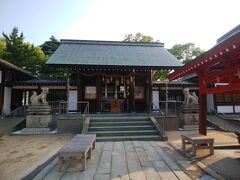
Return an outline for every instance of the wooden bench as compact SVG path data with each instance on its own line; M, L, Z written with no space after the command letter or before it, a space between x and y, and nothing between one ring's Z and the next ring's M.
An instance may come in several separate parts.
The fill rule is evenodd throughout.
M59 171L63 171L64 163L67 160L77 159L81 159L82 166L82 170L85 170L86 168L86 158L91 158L92 156L92 149L95 149L96 141L96 135L94 134L79 134L75 136L74 136L71 141L67 143L59 150L57 154L58 156Z
M182 143L182 149L185 149L186 147L186 143L188 143L188 142L192 144L192 155L195 156L196 156L196 150L199 149L209 149L211 155L215 154L214 153L214 149L213 144L214 142L214 138L208 137L204 135L200 134L189 134L185 135L181 135Z

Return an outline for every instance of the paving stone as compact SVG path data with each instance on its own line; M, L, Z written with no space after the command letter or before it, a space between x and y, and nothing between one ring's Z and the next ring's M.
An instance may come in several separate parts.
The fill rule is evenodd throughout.
M112 152L110 151L104 151L106 150L102 151L102 152L99 162L98 162L99 164L97 168L97 172L98 174L102 173L106 173L110 174L111 172L111 164Z
M133 142L131 141L124 141L125 152L129 152L129 151L133 152L134 150Z
M129 176L127 166L126 159L125 155L115 155L117 156L112 156L112 164L111 175L111 179L118 180L118 179L125 180L129 180Z
M101 174L97 173L96 175L95 173L94 180L110 180L110 174Z
M113 142L105 142L103 146L103 150L105 150L112 151L113 149Z
M114 142L113 147L112 155L124 155L125 153L124 145L123 142Z
M146 180L146 178L142 169L140 162L136 153L136 152L132 151L134 152L127 152L126 155L127 163L129 174L131 180Z

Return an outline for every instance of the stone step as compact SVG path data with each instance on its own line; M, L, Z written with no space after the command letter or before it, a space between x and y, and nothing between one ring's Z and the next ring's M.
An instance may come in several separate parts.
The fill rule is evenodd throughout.
M106 122L115 121L113 122L118 121L148 121L149 119L149 117L135 117L129 116L131 117L97 117L91 118L91 121L94 122L103 122L108 121Z
M151 125L153 124L149 121L136 121L124 122L126 121L122 122L92 122L90 121L89 127L100 126L125 126L140 125Z
M97 137L104 136L132 136L130 135L134 136L141 135L139 136L144 135L159 135L158 131L153 129L154 130L131 130L125 131L127 130L119 131L93 131L88 133L91 134L96 134Z
M96 119L92 120L91 118L91 122L94 122L92 123L97 122L104 122L102 123L107 122L115 122L113 123L118 122L133 122L131 121L138 122L149 122L149 120L147 119L139 119L141 120L135 119L129 119L131 120L125 119L113 119L103 120L105 119L99 120L94 120Z
M163 138L159 135L143 135L135 136L137 135L134 135L130 136L117 136L101 137L97 137L96 140L99 141L130 141L134 140L149 141L147 140L152 141L161 141L162 139Z
M90 132L93 131L109 131L113 130L111 131L127 130L150 130L155 129L153 125L132 125L130 126L95 126L89 127L88 131Z
M96 118L101 117L105 117L103 118L108 117L144 117L142 116L147 117L149 117L149 113L124 113L120 112L122 113L102 113L90 114L88 115L92 118L98 117Z

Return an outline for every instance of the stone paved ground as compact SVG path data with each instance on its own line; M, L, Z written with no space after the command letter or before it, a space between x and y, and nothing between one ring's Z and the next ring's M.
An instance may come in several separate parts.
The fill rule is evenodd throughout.
M93 158L87 161L87 169L84 171L80 171L81 167L80 163L76 161L70 164L66 164L66 169L64 173L58 172L57 159L52 169L45 177L45 180L59 179L66 180L64 179L78 180L88 180L92 179L97 180L107 180L111 179L118 180L122 179L127 180L133 179L131 180L165 179L169 180L174 179L196 179L206 174L199 167L192 163L185 157L181 155L166 142L152 141L122 141L118 142L97 142L96 148L93 152Z

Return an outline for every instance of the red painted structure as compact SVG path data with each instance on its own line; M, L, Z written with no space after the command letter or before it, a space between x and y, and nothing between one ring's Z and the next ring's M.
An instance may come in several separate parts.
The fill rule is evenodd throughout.
M199 79L199 94L200 98L199 106L200 104L199 123L199 133L206 135L206 106L207 108L206 99L206 94L217 94L221 93L236 94L240 94L240 30L236 33L235 33L228 38L219 43L215 46L200 56L188 63L178 70L173 73L169 75L169 80L176 80L184 76L191 74L196 73ZM216 83L224 83L220 86L216 86Z

